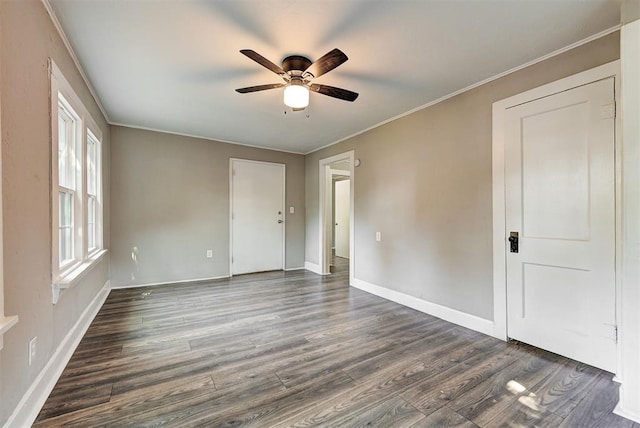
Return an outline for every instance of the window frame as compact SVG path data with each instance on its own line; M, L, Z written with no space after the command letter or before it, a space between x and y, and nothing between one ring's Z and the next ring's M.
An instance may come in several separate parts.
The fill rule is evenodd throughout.
M57 302L62 291L73 286L95 265L100 261L105 253L103 236L102 171L102 132L56 64L50 59L50 87L51 169L51 269L53 304ZM60 183L59 146L59 127L61 110L74 120L72 131L72 143L68 161L73 165L72 176L75 182L71 187L69 183L65 186ZM71 259L60 261L60 195L63 193L71 194L73 203L72 216L73 253ZM95 246L88 248L88 207L89 199L95 200ZM88 194L88 176L90 168L88 154L88 144L95 144L95 194Z
M76 108L67 100L64 93L58 89L55 113L51 118L53 125L52 134L54 157L52 164L52 184L55 189L52 193L52 198L57 200L57 209L53 213L52 227L58 235L57 254L52 256L52 263L57 263L59 276L64 277L66 272L73 270L81 263L82 247L80 228L76 221L82 219L81 206L82 176L82 170L73 167L82 153L83 132L84 124L82 119ZM70 134L71 138L67 162L71 165L71 176L73 180L73 184L64 185L60 183L60 176L59 155L60 151L59 136L60 113L61 109L73 121ZM71 229L72 233L71 246L71 258L60 261L60 232L61 228L60 221L60 197L63 193L71 196L72 207L71 212Z

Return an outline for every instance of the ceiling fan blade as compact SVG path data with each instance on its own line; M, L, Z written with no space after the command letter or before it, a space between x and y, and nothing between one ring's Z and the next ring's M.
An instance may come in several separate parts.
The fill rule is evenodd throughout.
M340 50L336 48L326 54L317 60L311 65L307 69L306 71L312 74L316 78L334 69L348 60L348 57Z
M236 89L237 92L242 93L248 93L266 90L284 87L287 84L282 83L278 83L276 84L270 84L254 86Z
M277 74L281 75L285 74L284 70L279 66L273 63L256 52L252 50L248 49L244 49L239 52L258 63L264 67Z
M309 86L312 91L325 95L343 100L352 102L356 100L359 94L348 90L331 86L316 84L312 84Z

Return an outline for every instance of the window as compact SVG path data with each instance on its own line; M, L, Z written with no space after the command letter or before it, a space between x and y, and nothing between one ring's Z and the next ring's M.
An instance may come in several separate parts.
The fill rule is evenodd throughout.
M64 98L62 94L58 93L58 142L57 146L58 156L58 195L59 199L58 222L59 240L58 238L59 258L58 262L60 270L70 266L76 261L76 245L75 241L78 235L75 229L74 218L76 217L75 210L77 206L78 192L76 192L76 183L81 181L77 179L80 172L76 162L76 154L82 150L79 144L81 128L81 119Z
M100 221L98 213L99 205L98 193L99 173L99 165L98 161L99 157L100 143L97 137L89 130L87 134L87 164L86 168L87 186L87 243L89 254L99 249L99 245L100 239L98 238Z
M75 93L53 61L50 62L51 70L52 181L52 271L53 300L55 304L61 291L75 284L101 257L105 252L102 247L102 223L101 132Z

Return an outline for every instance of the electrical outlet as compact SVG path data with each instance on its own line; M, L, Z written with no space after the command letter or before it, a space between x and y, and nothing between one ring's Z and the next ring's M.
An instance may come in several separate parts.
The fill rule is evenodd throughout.
M207 250L206 255L207 258L213 258L213 250Z
M37 337L33 337L29 342L28 349L28 362L29 366L31 366L36 357L36 349Z

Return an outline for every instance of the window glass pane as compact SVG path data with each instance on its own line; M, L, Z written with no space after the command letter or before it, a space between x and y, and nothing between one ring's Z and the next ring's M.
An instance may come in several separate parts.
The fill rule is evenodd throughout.
M67 123L63 113L59 114L58 127L58 176L60 185L68 187L67 179L68 159L68 138L67 136L68 132Z
M75 189L75 175L74 152L76 133L77 121L73 115L69 112L67 107L59 102L58 117L58 153L59 185L71 189Z
M60 192L60 226L62 227L73 226L73 195L69 193L65 192Z
M87 146L87 193L96 196L97 194L97 170L96 165L97 143L93 137L92 134L88 133Z
M88 242L88 248L92 249L96 248L96 199L92 196L88 196L88 208L87 212L88 220L88 228L87 232Z
M61 264L66 261L74 258L74 249L73 242L74 238L73 221L73 194L66 192L59 192L59 260Z
M60 264L72 259L72 249L73 242L72 232L73 232L71 228L60 228L59 244Z

